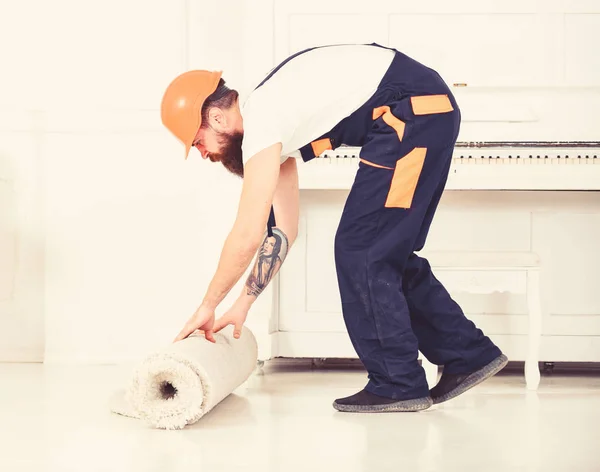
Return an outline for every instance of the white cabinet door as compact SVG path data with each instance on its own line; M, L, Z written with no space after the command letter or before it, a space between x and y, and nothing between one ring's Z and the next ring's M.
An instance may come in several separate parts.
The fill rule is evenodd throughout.
M600 336L600 297L598 288L600 277L600 250L598 244L600 237L600 195L596 193L581 193L578 197L578 208L557 201L555 212L535 214L534 223L533 242L544 263L544 269L542 273L542 287L546 293L543 326L543 334L551 336Z
M568 14L564 15L565 39L565 65L566 81L569 86L581 86L596 87L600 86L600 41L598 33L600 27L600 2L598 2L596 14Z
M561 15L540 15L528 13L506 14L412 14L390 15L390 45L439 72L448 83L462 83L471 86L490 86L499 87L557 85L561 81L559 62L562 58L549 50L557 51L554 43L563 26Z
M281 269L280 282L279 331L344 331L345 327L343 321L334 260L334 235L340 218L347 192L342 191L301 192L301 209L299 233L296 242Z

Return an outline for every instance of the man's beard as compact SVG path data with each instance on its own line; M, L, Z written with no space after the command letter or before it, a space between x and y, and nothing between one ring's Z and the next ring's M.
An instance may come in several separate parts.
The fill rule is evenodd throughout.
M242 143L243 139L243 133L238 131L233 133L223 133L219 135L219 139L221 146L220 153L209 153L209 159L213 162L219 162L230 172L240 177L243 177Z

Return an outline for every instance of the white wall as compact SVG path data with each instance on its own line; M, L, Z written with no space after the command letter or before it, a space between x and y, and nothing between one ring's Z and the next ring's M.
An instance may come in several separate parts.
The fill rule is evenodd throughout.
M220 248L234 217L239 191L239 181L201 159L195 151L185 162L181 145L161 126L159 110L161 96L168 83L178 74L190 68L221 68L232 87L243 83L240 47L243 37L241 0L222 3L203 1L138 0L94 2L38 0L0 3L0 54L3 59L3 77L0 89L1 222L0 359L41 360L44 349L48 361L110 361L141 356L154 346L170 341L199 304L218 260ZM41 257L35 260L21 249L28 237L42 245Z
M594 0L431 1L423 5L418 2L339 0L230 0L222 3L205 0L108 0L101 2L66 0L13 0L0 3L0 56L2 60L0 112L0 359L41 360L44 350L48 361L112 361L140 357L149 349L172 338L198 305L217 263L220 248L234 217L240 182L194 154L184 162L180 144L161 127L158 109L162 92L174 75L191 68L223 68L226 79L246 96L261 76L292 51L312 44L353 41L376 42L392 45L439 69L451 81L466 81L470 86L456 91L465 116L461 139L597 139L600 126L600 71L597 29L600 24L600 3ZM265 293L252 317L259 327L270 315L270 293ZM351 74L351 64L320 73Z
M44 297L43 284L44 250L41 197L41 153L40 144L41 140L40 115L35 113L7 113L0 106L0 360L18 359L24 361L37 361L43 357L44 321L43 312Z

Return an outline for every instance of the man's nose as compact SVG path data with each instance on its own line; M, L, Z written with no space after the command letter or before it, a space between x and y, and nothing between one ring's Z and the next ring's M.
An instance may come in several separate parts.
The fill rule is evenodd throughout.
M207 160L208 154L205 147L203 145L199 144L197 144L196 147L200 153L202 158Z

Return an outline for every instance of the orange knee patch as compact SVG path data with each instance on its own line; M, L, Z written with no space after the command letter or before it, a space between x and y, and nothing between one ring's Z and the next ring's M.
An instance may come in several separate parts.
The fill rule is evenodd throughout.
M429 95L427 96L415 96L411 97L411 102L414 115L424 115L450 112L454 110L449 98L448 95Z
M408 154L397 161L385 205L386 208L411 208L414 195L422 170L427 150L426 148L419 148L417 147Z
M393 128L394 128L397 134L400 141L402 141L404 135L405 127L405 123L401 120L392 114L389 106L383 106L373 109L373 120L383 117L384 122Z

